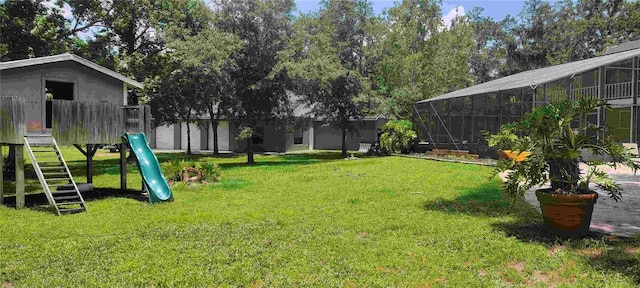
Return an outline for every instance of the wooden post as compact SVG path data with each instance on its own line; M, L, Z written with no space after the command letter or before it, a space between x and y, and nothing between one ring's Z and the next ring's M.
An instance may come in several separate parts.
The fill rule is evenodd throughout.
M127 144L125 143L121 143L120 145L119 143L120 149L120 174L121 172L120 178L121 190L124 190L123 191L127 189L127 180L126 176L127 172L127 163L126 154Z
M94 150L93 152L94 145L92 144L87 144L86 147L86 153L87 151L86 158L86 173L87 183L92 183L93 173L92 175L93 157Z
M638 130L640 127L637 126L639 109L638 104L638 70L640 66L638 62L640 59L637 57L632 59L632 73L631 84L632 94L631 94L633 102L632 107L631 132L631 142L638 143Z
M470 131L470 152L476 154L478 153L476 149L475 140L475 128L476 130L475 123L475 112L474 101L475 95L471 95L473 96L467 96L465 97L469 97L470 101L471 122Z
M599 74L598 83L599 81L598 93L599 99L603 100L605 99L606 85L606 66L601 66L599 69ZM599 139L602 140L606 137L605 131L606 123L606 108L600 107L598 110L598 126L601 130L599 134Z
M498 91L497 93L496 100L497 98L496 104L497 108L498 126L498 130L502 125L502 108L504 104L503 105L502 99L502 95L503 97L502 91ZM492 133L496 133L498 131L489 131Z
M451 104L451 99L447 99L446 102L446 109L445 111L448 115L448 121L447 123L451 129L452 127L452 117L451 113L452 109ZM451 141L454 145L455 147L455 140L453 139L452 138L453 135L447 135L447 142ZM444 127L447 129L449 128ZM451 131L452 129L448 130Z
M23 144L18 144L20 145L15 145L15 170L16 192L15 190L16 196L15 195L16 202L16 208L20 209L25 207L25 186L24 169L23 148Z
M0 143L0 204L1 206L4 202L3 189L3 180L4 182L3 175L3 169L4 165L3 160L2 146Z

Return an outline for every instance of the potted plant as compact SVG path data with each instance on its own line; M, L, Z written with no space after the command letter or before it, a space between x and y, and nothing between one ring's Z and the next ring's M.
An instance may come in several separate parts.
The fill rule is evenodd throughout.
M582 155L589 154L598 157L607 156L612 160L607 164L614 168L620 163L629 166L635 172L638 166L631 160L631 156L623 146L610 138L601 139L597 137L602 128L589 125L586 120L586 114L597 108L607 106L603 101L591 98L583 98L575 102L565 101L536 108L517 122L501 126L499 133L489 136L489 145L498 148L503 156L498 162L496 173L507 172L503 190L507 196L514 197L523 197L525 192L534 187L541 187L549 182L551 188L537 189L536 194L542 211L545 229L557 235L564 236L582 236L588 232L594 205L599 195L592 190L591 182L608 193L616 202L621 196L621 189L606 173L597 167L605 163L601 161L584 159ZM586 163L586 171L581 171L580 162Z

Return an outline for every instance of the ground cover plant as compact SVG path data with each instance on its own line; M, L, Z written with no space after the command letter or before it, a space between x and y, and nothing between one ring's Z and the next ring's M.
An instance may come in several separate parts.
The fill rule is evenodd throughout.
M213 185L174 185L175 202L153 205L128 197L114 196L89 200L87 213L59 216L33 209L17 210L0 206L0 281L4 287L110 287L313 286L324 287L347 286L449 286L458 287L503 286L634 286L640 283L639 239L619 239L595 234L582 240L561 240L545 234L533 214L538 212L526 203L503 199L497 181L488 179L491 167L396 157L377 157L343 160L338 153L317 153L280 156L256 156L257 165L247 165L243 156L215 158L200 155L158 154L161 162L177 159L216 163L222 167L221 182ZM99 187L119 187L117 155L101 152L95 158L94 184ZM84 171L82 157L72 149L64 149L80 182ZM134 166L129 166L128 186L139 189L140 179Z

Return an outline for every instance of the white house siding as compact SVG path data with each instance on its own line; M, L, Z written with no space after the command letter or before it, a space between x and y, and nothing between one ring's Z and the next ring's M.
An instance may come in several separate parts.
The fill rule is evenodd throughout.
M157 127L155 131L156 137L156 149L162 149L173 150L174 148L174 128L173 124L168 126L161 126Z
M200 140L201 138L201 132L197 124L191 123L190 124L189 123L190 127L191 150L193 151L197 151L201 150ZM186 151L187 147L187 128L186 123L181 123L181 149Z
M230 136L229 123L228 121L220 121L217 128L218 138L218 145L219 151L229 151ZM212 125L209 125L208 138L208 146L209 150L213 151L214 144L213 143L213 130Z

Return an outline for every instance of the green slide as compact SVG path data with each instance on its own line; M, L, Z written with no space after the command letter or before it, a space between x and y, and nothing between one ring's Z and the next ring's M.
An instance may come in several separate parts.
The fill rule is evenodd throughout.
M144 133L132 135L128 133L124 133L123 137L127 140L136 158L136 160L144 182L149 194L149 203L154 203L168 201L173 201L173 197L171 189L163 175L158 161L148 144L147 138Z

